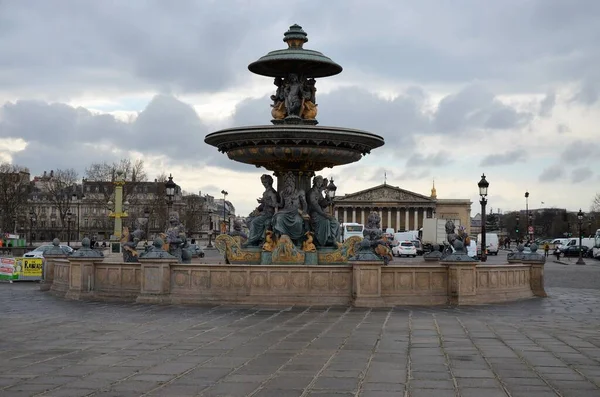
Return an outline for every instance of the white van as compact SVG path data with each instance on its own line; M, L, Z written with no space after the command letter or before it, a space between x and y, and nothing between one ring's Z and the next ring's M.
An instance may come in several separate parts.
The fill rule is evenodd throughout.
M486 233L486 243L487 253L490 255L498 255L499 245L499 239L497 234L495 233ZM481 234L478 234L477 239L477 245L479 252L481 249Z
M349 238L353 236L358 236L363 238L363 234L364 226L363 224L355 223L343 223L339 226L341 227L340 234L340 241L343 242Z

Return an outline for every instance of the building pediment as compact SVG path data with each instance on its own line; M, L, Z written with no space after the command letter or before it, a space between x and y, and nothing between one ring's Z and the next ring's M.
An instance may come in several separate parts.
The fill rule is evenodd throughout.
M396 187L385 184L373 188L350 194L348 194L342 197L336 198L336 201L341 203L346 202L369 202L373 203L380 202L417 202L422 203L427 202L434 203L435 199L412 192Z

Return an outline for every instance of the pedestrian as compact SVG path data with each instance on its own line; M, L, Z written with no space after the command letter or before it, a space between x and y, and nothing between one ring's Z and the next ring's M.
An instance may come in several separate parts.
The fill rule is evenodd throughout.
M556 254L556 260L558 261L560 258L560 251L558 247L556 247L554 253L555 256Z
M547 241L544 246L545 257L548 257L549 253L550 246L549 245Z

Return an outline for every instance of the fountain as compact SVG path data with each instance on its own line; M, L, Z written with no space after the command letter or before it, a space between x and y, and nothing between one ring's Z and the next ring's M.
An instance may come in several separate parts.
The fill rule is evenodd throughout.
M343 245L339 243L339 223L329 211L331 199L323 195L328 181L315 173L324 169L355 162L384 144L384 138L368 132L349 128L321 126L317 122L316 79L336 75L342 71L342 67L320 52L303 48L308 36L300 25L292 25L283 37L289 48L272 51L249 65L247 69L256 74L273 78L277 90L271 97L272 125L247 126L225 129L207 135L205 141L233 160L270 170L277 179L277 190L273 189L271 175L264 175L261 179L266 190L259 202L259 206L251 215L249 221L250 234L246 244L232 236L222 235L217 237L215 244L231 264L301 264L314 265L347 263L359 238L347 240ZM308 238L313 239L317 250L304 251L303 246Z

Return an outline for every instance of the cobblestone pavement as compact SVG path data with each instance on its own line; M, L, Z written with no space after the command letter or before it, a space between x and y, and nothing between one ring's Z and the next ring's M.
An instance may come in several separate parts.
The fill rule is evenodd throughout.
M372 310L341 307L307 308L157 306L119 303L97 303L66 301L38 291L35 283L0 283L0 297L3 307L0 317L0 396L119 396L277 396L353 396L376 397L400 396L525 397L551 396L600 397L600 261L585 267L548 263L546 270L549 298L527 300L514 303L473 307L408 307Z

